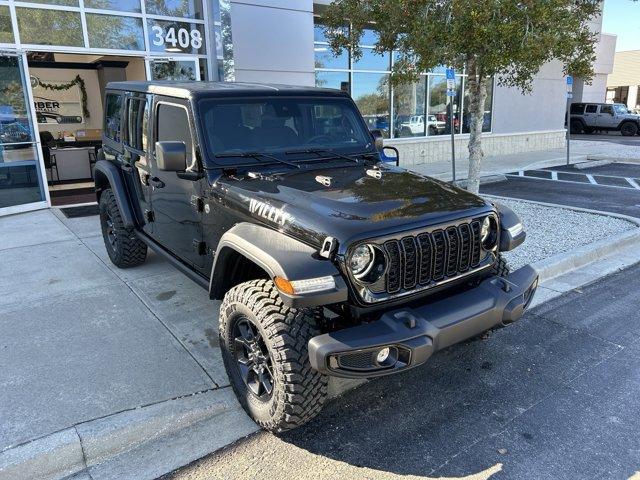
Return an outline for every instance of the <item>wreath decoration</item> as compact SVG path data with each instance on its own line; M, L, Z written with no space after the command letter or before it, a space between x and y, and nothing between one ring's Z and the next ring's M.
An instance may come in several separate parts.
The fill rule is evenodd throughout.
M87 95L85 83L83 79L79 75L75 75L77 76L71 81L67 83L61 84L50 84L39 81L39 85L44 88L50 90L57 90L55 91L67 90L78 84L81 94L81 102L83 114L85 118L89 118L90 114L87 107Z

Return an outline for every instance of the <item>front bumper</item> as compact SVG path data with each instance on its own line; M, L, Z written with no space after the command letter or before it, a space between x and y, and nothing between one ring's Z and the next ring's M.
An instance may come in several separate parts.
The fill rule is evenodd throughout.
M528 265L504 277L490 277L475 288L417 308L401 308L384 313L377 321L313 337L308 346L310 362L313 368L324 374L347 378L368 378L386 375L422 364L435 352L497 326L503 326L518 320L530 303L538 283L538 275L534 268ZM378 357L378 353L385 348L389 348L387 358Z

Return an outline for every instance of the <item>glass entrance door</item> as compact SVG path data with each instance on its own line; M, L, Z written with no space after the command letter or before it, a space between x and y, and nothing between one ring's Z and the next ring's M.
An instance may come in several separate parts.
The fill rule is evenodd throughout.
M26 81L24 55L0 53L0 215L47 207L47 202L39 158L39 148L33 122L33 106L30 100L30 86Z
M154 80L192 81L200 81L200 76L199 64L197 58L182 58L178 59L172 58L153 58L148 60L149 70L149 79Z

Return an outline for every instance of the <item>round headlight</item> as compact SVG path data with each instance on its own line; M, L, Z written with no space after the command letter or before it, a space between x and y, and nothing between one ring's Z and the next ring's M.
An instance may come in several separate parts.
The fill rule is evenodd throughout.
M353 275L357 277L366 274L373 264L374 256L372 247L366 244L362 244L355 248L351 254L348 261L348 265Z
M480 237L482 245L485 250L489 250L493 249L496 245L497 239L497 222L494 216L490 215L485 217L482 223L481 228Z

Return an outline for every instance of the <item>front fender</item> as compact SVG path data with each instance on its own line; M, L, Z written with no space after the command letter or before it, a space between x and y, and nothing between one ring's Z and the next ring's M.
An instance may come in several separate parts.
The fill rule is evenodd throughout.
M121 170L111 162L106 160L98 160L95 165L94 170L95 184L95 188L98 199L102 191L109 188L113 191L119 209L122 217L123 222L126 228L131 228L135 227L135 217L128 200L127 192L125 188L124 181Z
M291 280L301 280L329 276L334 277L335 289L303 295L291 295L280 292L281 300L288 306L296 308L311 307L343 302L347 300L348 294L347 286L335 265L330 261L319 256L315 249L282 233L260 225L240 222L224 234L219 242L211 272L209 290L211 298L221 298L225 293L228 277L231 273L228 268L235 254L240 254L264 270L272 280L276 276Z
M505 205L497 202L495 204L498 211L500 219L500 240L499 251L509 251L514 249L523 243L526 238L526 233L520 217L515 212Z

